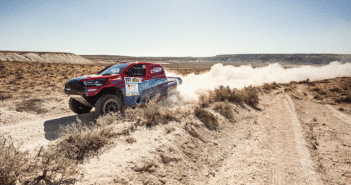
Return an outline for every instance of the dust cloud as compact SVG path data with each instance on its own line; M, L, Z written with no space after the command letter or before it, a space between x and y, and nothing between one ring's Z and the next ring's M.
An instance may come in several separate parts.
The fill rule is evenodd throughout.
M204 94L208 90L213 90L221 85L239 89L252 85L257 86L263 85L265 83L277 82L278 83L288 83L291 81L300 81L308 79L312 81L345 76L351 76L351 64L347 63L343 64L338 62L333 62L328 65L319 67L306 65L298 67L285 69L277 63L269 65L265 67L260 67L254 68L250 65L243 65L239 67L231 66L225 66L221 63L213 65L210 70L210 71L196 75L194 73L184 76L171 72L166 72L167 76L181 76L184 82L178 87L179 95L178 100L173 100L179 102L179 100L186 102L197 101L200 94Z

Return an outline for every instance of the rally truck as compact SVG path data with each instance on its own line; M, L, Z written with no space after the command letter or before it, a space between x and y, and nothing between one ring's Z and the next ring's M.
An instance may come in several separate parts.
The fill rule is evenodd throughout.
M125 63L112 65L107 67L93 75L78 77L68 80L65 85L64 92L69 95L70 95L69 104L70 109L77 114L89 113L95 106L95 113L97 117L109 113L121 111L127 107L140 105L144 104L157 94L161 97L167 97L172 90L173 92L175 88L182 83L182 79L179 77L166 77L164 69L160 64L149 63L145 62L134 62L132 63Z

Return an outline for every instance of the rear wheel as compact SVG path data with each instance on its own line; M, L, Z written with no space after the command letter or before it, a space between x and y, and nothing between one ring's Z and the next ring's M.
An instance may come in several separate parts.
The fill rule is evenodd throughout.
M95 111L96 117L98 117L105 114L121 111L122 109L122 105L121 101L119 97L115 95L104 95L98 99L95 105Z
M84 105L78 101L72 98L70 98L69 101L69 106L71 110L77 114L81 114L88 113L91 111L92 107L89 107Z

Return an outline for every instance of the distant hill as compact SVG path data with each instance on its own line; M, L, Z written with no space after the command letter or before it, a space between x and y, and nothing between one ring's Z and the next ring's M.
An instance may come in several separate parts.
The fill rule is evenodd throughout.
M210 57L212 58L208 60L224 61L229 62L241 62L245 61L250 62L273 63L279 62L277 63L296 64L327 64L334 61L345 62L351 62L351 54L238 54L236 55L218 55L214 57Z
M80 55L83 57L92 60L100 62L113 62L111 63L120 62L131 62L135 61L158 62L180 63L185 62L195 62L216 63L220 62L225 63L255 63L266 64L270 63L291 64L327 64L334 61L345 62L351 62L351 54L229 54L227 55L219 55L212 57L134 57L130 56L108 55Z
M56 52L42 52L22 51L0 51L0 61L9 61L30 62L34 62L55 63L62 63L83 64L94 64L94 62L90 60L80 56L72 53Z
M0 51L0 61L9 61L32 62L59 63L84 64L110 64L124 62L130 62L141 61L159 63L208 63L210 64L215 63L240 64L267 64L271 63L290 64L328 64L333 61L346 62L351 62L351 54L236 54L218 55L211 57L138 57L114 55L77 55L72 53L60 52L47 52L25 51Z

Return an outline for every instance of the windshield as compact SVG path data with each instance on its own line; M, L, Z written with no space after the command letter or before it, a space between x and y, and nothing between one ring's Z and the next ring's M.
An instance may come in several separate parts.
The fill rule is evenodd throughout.
M123 69L127 67L130 63L124 63L122 64L114 65L106 69L100 73L98 74L103 75L119 74L120 74L121 71L123 71Z

